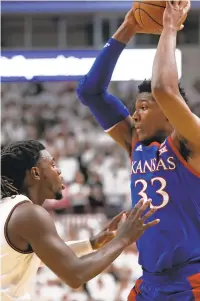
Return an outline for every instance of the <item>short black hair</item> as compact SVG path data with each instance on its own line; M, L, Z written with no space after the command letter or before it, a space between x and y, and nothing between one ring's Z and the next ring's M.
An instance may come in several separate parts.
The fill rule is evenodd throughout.
M45 149L44 145L39 142L35 140L29 140L25 141L22 141L10 144L2 149L1 154L1 197L3 198L7 197L21 193L26 173L26 171L31 169L34 165L35 166L40 157L40 151Z
M148 93L152 93L151 84L151 80L147 80L145 79L142 83L138 85L138 92L141 93L145 92ZM184 90L181 86L179 82L178 87L179 87L179 91L181 95L185 101L187 103L188 103L188 99Z

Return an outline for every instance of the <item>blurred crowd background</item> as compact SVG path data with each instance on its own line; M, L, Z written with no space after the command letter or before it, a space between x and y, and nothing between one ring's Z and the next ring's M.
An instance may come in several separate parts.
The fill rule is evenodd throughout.
M80 104L76 95L77 82L71 81L58 81L53 82L30 82L5 82L1 84L1 147L11 142L27 139L37 139L44 143L56 160L62 171L66 187L61 201L47 200L44 205L55 220L56 226L59 234L65 241L70 240L84 239L99 232L111 218L123 210L128 210L131 206L129 182L130 172L130 162L125 152L111 140L98 125L86 107ZM114 32L123 19L126 11L131 6L131 2L125 7L118 7L120 2L112 2L112 10L105 7L105 2L98 1L99 4L92 9L85 4L79 5L79 10L71 11L68 5L59 12L51 10L47 3L41 9L38 1L28 12L23 3L18 3L18 9L9 10L7 5L2 6L2 33L1 46L3 51L9 50L92 49L100 49ZM47 267L41 267L36 278L33 294L33 301L125 301L130 290L141 273L141 268L137 262L138 255L135 244L124 252L106 271L76 291L63 284ZM182 75L181 82L186 91L191 109L196 114L200 117L200 2L195 2L186 22L184 31L180 32L178 38L178 47L182 52ZM109 91L121 99L133 114L138 82L133 80L126 82L110 82ZM139 35L129 43L128 48L156 48L158 37L151 35Z

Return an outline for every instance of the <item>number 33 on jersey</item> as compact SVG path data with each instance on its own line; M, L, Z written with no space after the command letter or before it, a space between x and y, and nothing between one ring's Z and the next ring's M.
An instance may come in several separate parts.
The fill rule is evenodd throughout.
M160 194L161 198L162 196L161 203L162 204L155 206L156 205L151 205L151 207L153 207L157 209L159 209L165 206L166 206L169 201L169 196L165 189L167 185L167 183L165 179L161 177L155 177L151 179L150 184L151 185L153 186L154 182L156 181L160 182L160 188L156 190L156 192L154 193ZM148 183L146 180L142 179L139 179L135 181L135 188L140 182L141 186L141 190L138 193L138 195L140 195L144 201L147 201L149 198L147 194Z
M135 145L132 153L131 170L131 192L133 205L142 198L145 200L152 198L152 205L158 209L160 209L168 205L169 201L179 202L180 197L184 199L186 194L183 193L183 182L186 186L192 181L194 177L193 173L188 165L176 150L174 147L170 138L169 138L161 145L155 142L147 146L146 146L139 142Z

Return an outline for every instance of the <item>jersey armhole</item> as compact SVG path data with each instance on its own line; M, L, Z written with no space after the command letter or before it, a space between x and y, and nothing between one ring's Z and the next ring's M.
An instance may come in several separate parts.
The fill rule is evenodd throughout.
M200 173L199 173L195 170L194 169L182 156L177 148L174 144L171 136L169 136L167 140L168 140L169 145L174 153L178 159L185 167L187 169L195 176L199 178L200 178Z
M30 201L25 200L21 202L16 204L12 209L9 214L6 220L4 227L4 235L7 242L10 247L17 252L23 254L29 254L33 253L33 251L30 245L29 245L27 250L25 251L19 249L14 246L11 242L8 235L7 230L8 224L11 217L15 209L20 205L26 203L30 203Z

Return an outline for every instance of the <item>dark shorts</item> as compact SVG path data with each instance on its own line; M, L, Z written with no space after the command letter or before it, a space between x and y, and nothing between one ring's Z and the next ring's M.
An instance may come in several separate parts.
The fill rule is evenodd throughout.
M128 297L128 301L200 301L200 263L196 265L188 265L183 268L177 270L173 269L170 273L162 273L156 274L148 273L144 272L142 278L138 279L134 287L131 291Z

